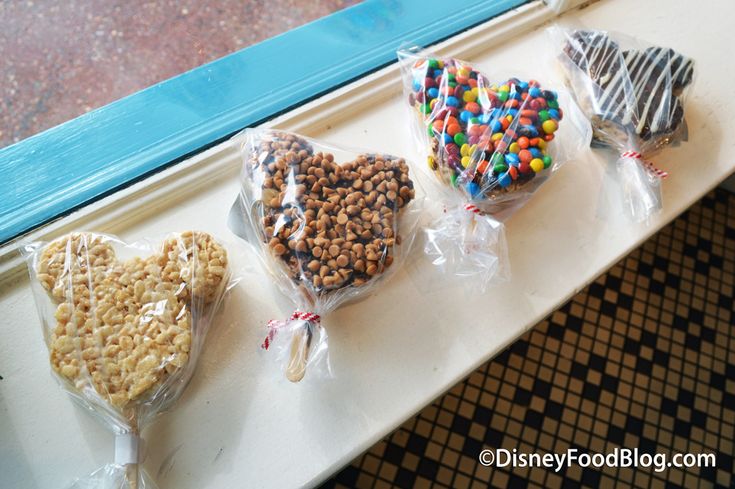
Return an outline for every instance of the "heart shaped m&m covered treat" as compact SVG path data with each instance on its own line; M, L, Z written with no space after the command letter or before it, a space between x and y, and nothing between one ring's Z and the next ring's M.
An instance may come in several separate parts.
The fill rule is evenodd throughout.
M398 51L405 97L410 108L410 126L415 140L428 160L428 167L422 166L428 176L427 188L436 198L431 201L441 205L433 222L425 228L427 238L424 251L446 277L459 277L463 286L482 291L491 281L502 282L511 277L503 222L528 201L535 192L578 148L586 146L589 140L589 127L565 94L560 95L533 79L514 77L490 78L470 63L451 57L439 57L416 48Z
M277 349L284 345L287 378L295 382L303 377L307 364L316 362L318 353L326 350L326 334L320 326L321 316L346 300L358 297L381 281L404 255L413 235L412 225L405 227L400 223L416 193L404 158L384 154L346 150L326 146L294 134L265 130L248 130L244 133L242 190L237 208L241 219L247 220L252 232L245 234L261 253L281 289L295 302L296 310L288 321L271 321L263 349ZM242 235L231 222L235 234Z
M544 89L537 81L511 78L498 82L491 81L468 63L452 58L443 59L419 56L409 66L410 79L409 103L416 109L427 133L431 150L428 160L430 167L444 183L463 189L470 199L479 201L516 191L551 167L553 163L548 147L563 118L563 111L559 104L556 92Z

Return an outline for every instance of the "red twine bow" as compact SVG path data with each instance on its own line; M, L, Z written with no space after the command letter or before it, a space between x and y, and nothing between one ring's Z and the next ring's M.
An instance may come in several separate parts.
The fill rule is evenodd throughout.
M312 323L319 324L321 319L319 315L313 313L300 311L296 310L288 320L270 320L267 325L269 329L268 333L261 346L261 349L268 350L276 334L277 330L285 326L288 322L296 320L303 320Z
M644 167L653 173L660 178L664 179L668 177L668 173L664 171L659 169L651 162L643 158L642 154L634 151L627 151L623 152L619 155L623 158L632 158L641 160L644 165Z
M473 204L466 204L465 207L466 210L472 212L476 214L480 214L482 212L481 211L478 207Z

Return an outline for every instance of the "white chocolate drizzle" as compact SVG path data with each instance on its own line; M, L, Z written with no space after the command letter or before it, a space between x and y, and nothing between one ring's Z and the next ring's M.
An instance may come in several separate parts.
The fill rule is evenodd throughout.
M600 89L595 105L598 112L605 119L611 119L625 126L632 125L637 134L643 135L647 127L651 134L672 131L678 124L682 107L675 93L690 83L693 73L693 61L670 49L657 47L641 50L621 51L616 43L603 32L589 31L577 31L569 43L567 53L575 64L587 72L588 76L597 83Z

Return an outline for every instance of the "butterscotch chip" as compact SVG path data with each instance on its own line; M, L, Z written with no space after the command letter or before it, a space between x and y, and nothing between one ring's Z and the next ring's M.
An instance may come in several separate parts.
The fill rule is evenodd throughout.
M352 161L338 165L331 154L314 152L308 142L296 136L284 133L267 133L261 140L252 157L250 172L256 176L264 196L270 182L277 183L278 194L262 198L262 226L272 254L284 263L292 279L318 294L348 286L361 286L380 273L392 263L392 247L396 244L398 212L414 198L414 189L405 160L387 155L359 155Z

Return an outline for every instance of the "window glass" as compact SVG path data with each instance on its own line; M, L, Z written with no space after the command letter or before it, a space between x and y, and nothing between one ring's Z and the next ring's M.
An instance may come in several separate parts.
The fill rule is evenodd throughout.
M396 50L406 42L427 46L493 18L530 0L324 0L207 0L196 2L159 1L57 0L0 2L0 91L0 245L176 163L242 130L322 95L396 60Z
M37 0L0 2L0 70L4 92L0 100L0 147L4 147L149 86L241 49L357 3L359 0L212 0L185 2L171 1Z

